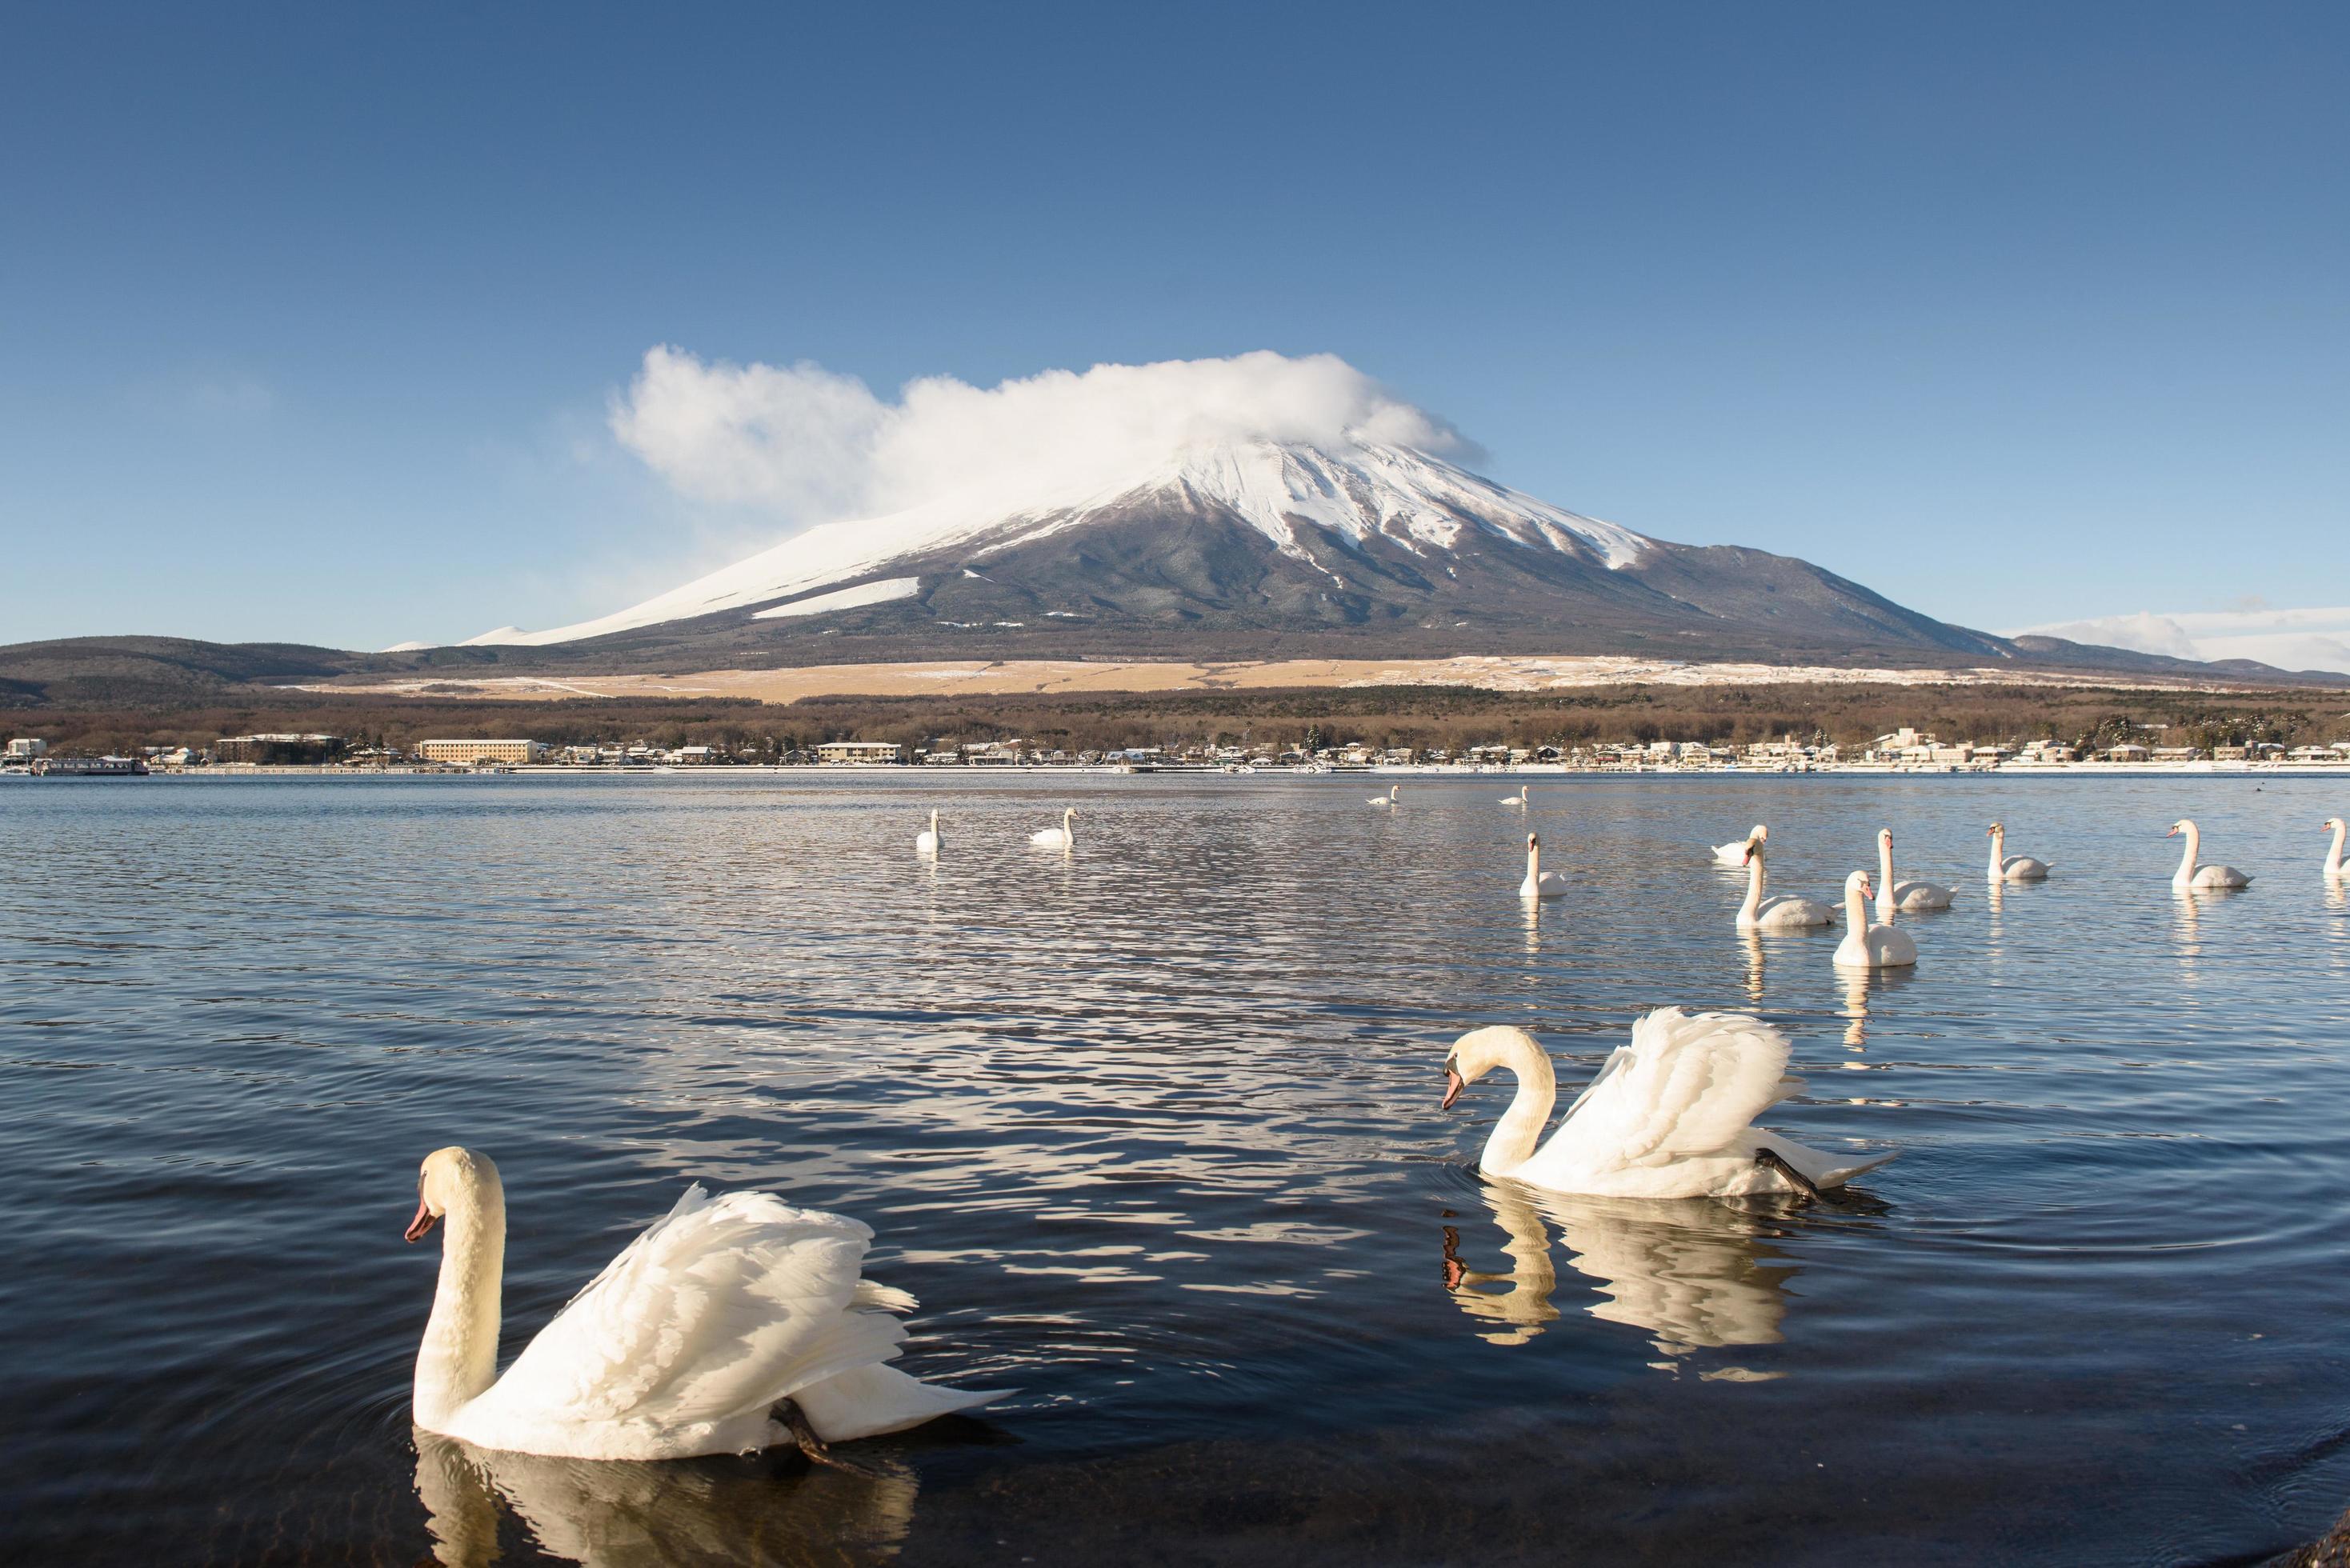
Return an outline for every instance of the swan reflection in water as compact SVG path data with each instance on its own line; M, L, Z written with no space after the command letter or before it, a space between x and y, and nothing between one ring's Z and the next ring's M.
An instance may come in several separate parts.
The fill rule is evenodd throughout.
M1853 1052L1865 1052L1871 994L1889 995L1917 980L1913 971L1907 969L1868 969L1848 968L1837 971L1845 1002L1844 1015L1847 1022L1843 1042Z
M919 1483L910 1469L858 1454L859 1473L754 1459L638 1462L566 1459L485 1449L416 1428L416 1490L427 1511L433 1561L446 1568L483 1568L500 1560L501 1503L519 1520L545 1553L594 1568L693 1568L718 1564L830 1565L879 1562L895 1555L910 1525Z
M1758 932L1750 927L1740 931L1746 966L1746 989L1750 1003L1760 1007L1763 1000L1765 981L1765 949Z
M1593 1283L1603 1299L1584 1307L1591 1316L1643 1329L1661 1354L1677 1357L1705 1348L1781 1343L1786 1282L1795 1272L1785 1256L1764 1239L1777 1230L1773 1216L1712 1199L1636 1199L1564 1195L1496 1181L1480 1193L1505 1237L1509 1269L1492 1273L1468 1269L1460 1257L1457 1229L1445 1227L1444 1282L1454 1301L1468 1315L1496 1325L1478 1336L1498 1345L1527 1343L1562 1315L1553 1298L1558 1283L1545 1220L1559 1226L1568 1265Z

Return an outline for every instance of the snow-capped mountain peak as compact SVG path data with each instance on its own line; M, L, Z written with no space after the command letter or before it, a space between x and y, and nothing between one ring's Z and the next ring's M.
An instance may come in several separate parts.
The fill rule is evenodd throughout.
M1113 472L1079 466L1050 477L959 493L894 514L826 524L795 535L776 546L612 615L541 632L505 628L469 639L473 645L560 643L814 595L879 575L896 564L963 548L972 567L1003 551L1149 508L1186 515L1217 514L1260 533L1283 556L1312 564L1317 544L1357 548L1375 539L1417 556L1436 557L1458 549L1471 532L1482 532L1527 548L1574 556L1612 571L1636 564L1653 543L1627 529L1565 511L1407 447L1361 441L1325 445L1247 439L1180 448L1148 469ZM852 601L902 597L899 577L886 593Z

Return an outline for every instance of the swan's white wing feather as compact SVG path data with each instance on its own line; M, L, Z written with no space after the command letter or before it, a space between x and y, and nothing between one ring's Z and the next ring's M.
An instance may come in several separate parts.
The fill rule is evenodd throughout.
M859 1268L872 1233L861 1222L822 1211L794 1209L768 1193L736 1192L712 1199L695 1185L670 1214L638 1237L531 1342L496 1384L465 1410L467 1428L619 1427L649 1434L762 1417L768 1407L811 1383L894 1356L905 1330L880 1313L849 1310L859 1304L897 1305L882 1286L860 1293Z
M1551 1139L1558 1158L1623 1165L1661 1164L1680 1158L1722 1151L1750 1127L1754 1117L1781 1097L1790 1051L1785 1036L1757 1019L1743 1014L1689 1013L1676 1007L1653 1011L1634 1023L1633 1040Z

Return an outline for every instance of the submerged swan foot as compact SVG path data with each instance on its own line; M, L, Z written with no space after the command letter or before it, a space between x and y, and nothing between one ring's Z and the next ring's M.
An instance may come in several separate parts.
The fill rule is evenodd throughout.
M1755 1156L1755 1164L1778 1172L1806 1201L1823 1201L1823 1193L1815 1184L1773 1151L1766 1147L1758 1150Z
M837 1456L827 1442L818 1435L804 1412L794 1399L785 1399L774 1407L771 1414L786 1430L802 1454L812 1463L834 1469L870 1480L887 1479L882 1473Z

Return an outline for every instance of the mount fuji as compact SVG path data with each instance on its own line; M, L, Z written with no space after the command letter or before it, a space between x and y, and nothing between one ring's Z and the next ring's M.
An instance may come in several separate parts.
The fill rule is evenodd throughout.
M1299 441L1249 438L1182 446L1152 463L1075 464L1047 478L1001 478L890 515L816 525L749 558L603 618L536 632L504 627L466 643L515 664L587 658L771 664L790 660L1080 654L1247 658L1265 654L1627 653L1675 658L1966 662L2017 657L2016 643L1933 620L1807 562L1747 548L1674 545L1552 505L1410 447L1367 440Z

